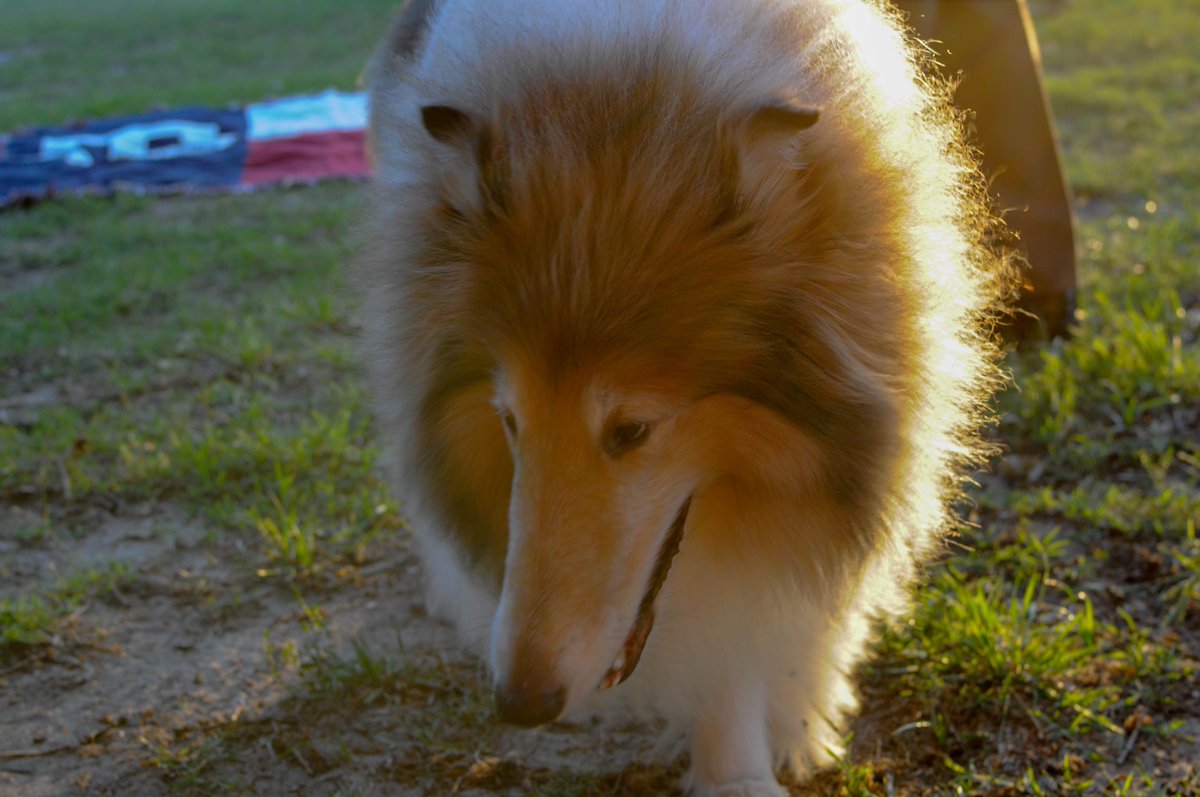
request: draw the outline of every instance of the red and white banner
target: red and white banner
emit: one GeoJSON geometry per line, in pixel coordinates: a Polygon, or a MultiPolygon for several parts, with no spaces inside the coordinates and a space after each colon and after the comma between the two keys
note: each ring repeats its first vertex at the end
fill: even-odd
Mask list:
{"type": "Polygon", "coordinates": [[[0,206],[70,193],[108,193],[122,189],[143,193],[215,190],[247,190],[268,184],[310,182],[326,179],[364,177],[370,172],[363,141],[368,108],[364,94],[329,91],[320,94],[275,100],[232,109],[183,108],[66,127],[37,129],[0,137],[0,206]]]}

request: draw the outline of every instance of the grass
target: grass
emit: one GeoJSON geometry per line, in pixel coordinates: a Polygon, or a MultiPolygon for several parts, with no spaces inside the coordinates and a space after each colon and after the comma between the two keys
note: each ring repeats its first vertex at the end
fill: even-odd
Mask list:
{"type": "Polygon", "coordinates": [[[1137,13],[1117,0],[1095,0],[1084,9],[1066,9],[1049,1],[1035,5],[1036,20],[1047,70],[1047,82],[1067,150],[1071,183],[1086,202],[1107,199],[1119,209],[1112,222],[1152,215],[1145,202],[1154,201],[1159,211],[1171,215],[1193,211],[1192,190],[1200,178],[1200,155],[1188,144],[1200,122],[1200,111],[1193,101],[1200,87],[1200,66],[1190,47],[1200,33],[1200,18],[1193,3],[1158,0],[1139,6],[1137,13]]]}
{"type": "Polygon", "coordinates": [[[28,588],[21,595],[0,597],[0,664],[5,664],[26,652],[48,644],[58,631],[62,630],[65,622],[89,598],[111,593],[132,578],[128,568],[120,562],[112,562],[104,567],[87,567],[48,583],[36,584],[28,588]]]}
{"type": "MultiPolygon", "coordinates": [[[[1033,5],[1071,177],[1080,198],[1079,310],[1074,338],[1011,354],[1014,387],[999,397],[997,439],[1009,452],[973,491],[961,534],[930,572],[908,623],[883,630],[876,657],[861,673],[865,710],[845,759],[808,785],[823,794],[1186,794],[1200,791],[1189,747],[1200,711],[1200,546],[1200,286],[1195,279],[1200,225],[1194,187],[1200,183],[1200,61],[1192,52],[1200,25],[1193,3],[1045,2],[1033,5]]],[[[352,591],[371,547],[405,534],[400,514],[383,489],[353,351],[356,329],[340,275],[352,252],[358,187],[328,183],[311,189],[225,197],[70,199],[0,215],[0,490],[1,661],[12,662],[71,631],[79,606],[140,575],[99,565],[56,582],[18,576],[16,558],[88,537],[97,506],[117,517],[138,507],[168,504],[202,523],[213,550],[244,563],[248,575],[227,594],[251,594],[261,580],[295,594],[295,615],[321,639],[329,596],[352,591]]],[[[376,638],[339,652],[266,641],[264,659],[291,690],[270,720],[240,720],[146,740],[145,759],[177,793],[238,793],[256,772],[287,766],[311,776],[369,762],[341,793],[373,793],[381,783],[438,794],[464,788],[555,796],[666,793],[677,771],[637,766],[616,777],[574,767],[538,768],[504,757],[479,669],[416,649],[383,654],[376,638]],[[391,739],[388,759],[371,744],[391,739]]],[[[13,0],[0,30],[0,129],[147,109],[156,104],[221,104],[326,88],[350,88],[390,12],[391,0],[347,3],[120,0],[102,5],[50,0],[13,0]]]]}
{"type": "Polygon", "coordinates": [[[235,0],[173,0],[169,3],[125,0],[103,3],[82,3],[71,0],[11,0],[5,5],[6,25],[0,29],[0,50],[6,56],[0,67],[0,130],[23,125],[51,125],[121,113],[141,113],[155,106],[189,104],[223,106],[329,87],[351,90],[374,43],[396,4],[390,0],[360,0],[342,4],[307,0],[259,0],[251,5],[235,0]]]}
{"type": "Polygon", "coordinates": [[[350,186],[323,188],[324,202],[311,202],[300,194],[207,198],[164,208],[144,199],[76,200],[6,217],[18,256],[5,264],[19,274],[32,268],[48,275],[36,284],[0,295],[0,367],[19,396],[21,385],[59,383],[79,399],[48,405],[22,423],[1,426],[0,493],[46,509],[62,501],[175,501],[228,527],[254,533],[278,565],[299,573],[318,566],[318,547],[349,556],[381,529],[395,529],[401,523],[373,471],[374,457],[360,390],[344,377],[352,359],[345,302],[334,308],[340,264],[347,254],[344,232],[353,213],[350,186]],[[88,254],[68,268],[60,266],[66,210],[88,244],[88,254]]]}

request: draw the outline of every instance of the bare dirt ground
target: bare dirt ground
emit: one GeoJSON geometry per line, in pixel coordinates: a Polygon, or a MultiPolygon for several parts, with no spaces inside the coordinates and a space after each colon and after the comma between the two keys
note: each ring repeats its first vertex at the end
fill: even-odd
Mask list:
{"type": "MultiPolygon", "coordinates": [[[[369,562],[322,585],[307,585],[307,600],[320,602],[308,612],[287,587],[256,575],[236,547],[206,541],[204,528],[169,506],[137,506],[113,514],[100,507],[86,514],[87,536],[26,547],[4,542],[9,584],[90,564],[124,562],[137,577],[74,610],[58,639],[0,671],[0,796],[27,797],[76,794],[151,795],[195,788],[201,793],[334,795],[345,794],[523,793],[524,782],[570,761],[585,761],[589,772],[611,772],[614,780],[638,778],[637,756],[656,741],[652,730],[633,726],[594,731],[566,726],[538,733],[484,731],[505,759],[430,763],[411,745],[413,714],[444,698],[441,684],[410,679],[399,711],[394,699],[352,704],[349,717],[333,702],[301,695],[296,688],[297,658],[319,646],[326,662],[352,657],[352,640],[368,640],[379,655],[421,664],[466,685],[466,700],[484,701],[480,666],[458,650],[452,631],[423,612],[416,563],[401,539],[375,549],[369,562]],[[213,729],[220,729],[226,749],[209,749],[213,729]]],[[[9,522],[25,510],[9,507],[9,522]]]]}
{"type": "MultiPolygon", "coordinates": [[[[483,673],[477,662],[458,650],[452,631],[423,612],[417,567],[403,536],[375,546],[364,561],[305,586],[303,601],[281,581],[260,575],[236,544],[206,535],[204,526],[168,504],[82,509],[75,526],[89,530],[76,539],[46,539],[30,545],[4,542],[8,585],[92,563],[122,562],[135,575],[76,608],[56,639],[0,670],[0,796],[213,794],[316,795],[675,794],[680,768],[648,763],[663,731],[652,726],[560,726],[536,732],[508,731],[492,724],[483,673]],[[367,640],[380,671],[354,667],[354,642],[367,640]],[[577,791],[564,781],[563,771],[587,772],[577,791]]],[[[911,707],[889,696],[877,680],[865,684],[865,712],[856,724],[855,752],[874,759],[876,771],[906,771],[899,793],[921,793],[920,772],[939,768],[939,748],[919,739],[928,729],[905,727],[911,707]]],[[[1170,738],[1109,737],[1103,757],[1181,784],[1172,794],[1195,794],[1186,784],[1200,755],[1200,723],[1194,716],[1170,738]]],[[[1027,725],[990,729],[1008,736],[1009,754],[1033,760],[1051,753],[1067,759],[1085,752],[1038,738],[1027,725]]],[[[850,792],[843,777],[828,772],[795,793],[896,793],[892,776],[869,791],[850,792]]],[[[9,506],[7,522],[21,521],[25,508],[9,506]]]]}

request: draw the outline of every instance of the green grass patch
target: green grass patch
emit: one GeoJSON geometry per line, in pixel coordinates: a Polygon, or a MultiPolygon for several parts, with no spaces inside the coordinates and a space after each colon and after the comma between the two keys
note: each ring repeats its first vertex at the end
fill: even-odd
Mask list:
{"type": "Polygon", "coordinates": [[[1200,67],[1192,46],[1200,34],[1200,17],[1191,3],[1171,0],[1149,0],[1132,8],[1121,0],[1090,0],[1085,8],[1047,2],[1035,5],[1049,88],[1068,155],[1068,166],[1074,189],[1084,195],[1131,200],[1156,200],[1160,208],[1185,209],[1194,205],[1187,198],[1200,178],[1200,155],[1190,143],[1200,122],[1200,110],[1193,100],[1200,92],[1200,67]]]}
{"type": "Polygon", "coordinates": [[[237,736],[227,733],[216,733],[200,737],[193,744],[173,745],[167,742],[142,738],[141,742],[148,751],[147,765],[159,771],[173,793],[198,794],[216,794],[241,793],[247,784],[237,779],[221,777],[218,773],[222,765],[236,761],[237,736]]]}
{"type": "Polygon", "coordinates": [[[1097,728],[1113,731],[1118,729],[1108,717],[1121,700],[1120,689],[1111,683],[1083,689],[1074,677],[1107,651],[1105,629],[1097,625],[1091,601],[1084,595],[1069,603],[1058,594],[1048,601],[1043,578],[1030,578],[1022,585],[982,578],[971,579],[949,566],[938,577],[903,634],[886,636],[884,648],[891,648],[906,683],[901,691],[921,696],[940,694],[951,697],[960,710],[998,714],[1001,723],[1023,714],[1047,722],[1062,736],[1097,728]]]}
{"type": "Polygon", "coordinates": [[[90,598],[104,596],[130,580],[132,575],[126,566],[117,561],[101,568],[86,568],[49,584],[37,585],[17,596],[0,598],[0,664],[6,663],[50,642],[62,628],[65,621],[90,598]]]}
{"type": "Polygon", "coordinates": [[[124,503],[170,501],[219,523],[221,527],[257,535],[267,558],[293,573],[309,572],[321,562],[353,556],[378,533],[401,528],[401,519],[374,469],[376,456],[364,408],[352,397],[331,413],[311,408],[307,414],[278,412],[275,403],[263,401],[261,394],[216,390],[208,403],[203,393],[190,409],[195,420],[180,429],[176,407],[139,419],[119,405],[109,406],[85,419],[75,411],[49,412],[27,432],[0,427],[0,439],[23,453],[0,468],[8,481],[45,502],[84,501],[100,496],[124,503]]]}
{"type": "Polygon", "coordinates": [[[271,559],[291,572],[312,571],[325,551],[327,560],[351,554],[383,529],[397,529],[400,523],[373,470],[375,455],[359,390],[355,387],[349,311],[338,281],[356,196],[348,185],[331,185],[301,193],[194,199],[158,204],[139,198],[79,199],[0,219],[17,233],[0,244],[0,264],[33,257],[50,276],[0,297],[0,366],[15,374],[10,391],[52,382],[63,385],[72,399],[33,405],[20,424],[0,425],[0,476],[6,488],[41,502],[85,501],[98,496],[127,503],[171,499],[230,528],[251,530],[271,559]],[[63,214],[71,211],[89,244],[87,257],[64,270],[44,264],[61,259],[63,214]]]}
{"type": "Polygon", "coordinates": [[[352,186],[327,185],[316,194],[283,193],[203,198],[165,203],[125,196],[112,199],[78,198],[39,207],[35,213],[6,213],[0,220],[0,286],[5,277],[12,283],[0,296],[0,367],[25,377],[8,383],[6,392],[19,388],[23,381],[100,375],[108,388],[128,393],[147,388],[169,376],[191,374],[199,362],[268,374],[295,364],[297,352],[313,353],[313,334],[346,328],[345,304],[334,304],[340,290],[338,273],[349,254],[347,234],[356,216],[352,186]]]}
{"type": "Polygon", "coordinates": [[[356,0],[352,3],[296,2],[289,0],[172,0],[169,4],[147,0],[116,0],[104,3],[80,3],[69,0],[12,0],[5,4],[6,24],[0,28],[0,131],[27,124],[59,124],[74,120],[146,111],[158,105],[204,104],[218,107],[329,87],[352,90],[373,44],[397,5],[391,0],[356,0]]]}
{"type": "Polygon", "coordinates": [[[1037,515],[1063,518],[1081,523],[1093,529],[1109,529],[1131,535],[1141,534],[1180,539],[1186,536],[1200,515],[1200,491],[1186,485],[1144,489],[1102,481],[1088,480],[1073,487],[1061,489],[1046,487],[1028,491],[1010,493],[1006,498],[1012,509],[1025,516],[1037,515]]]}

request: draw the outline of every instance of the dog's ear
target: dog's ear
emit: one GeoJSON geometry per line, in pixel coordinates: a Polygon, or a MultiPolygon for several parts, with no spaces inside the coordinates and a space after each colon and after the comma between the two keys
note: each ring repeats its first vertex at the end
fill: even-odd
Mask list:
{"type": "Polygon", "coordinates": [[[776,133],[788,136],[811,127],[819,121],[820,109],[813,106],[802,105],[782,100],[776,100],[761,105],[751,113],[748,121],[753,131],[760,133],[776,133]]]}
{"type": "Polygon", "coordinates": [[[771,100],[747,109],[736,122],[735,138],[739,151],[739,174],[743,198],[752,198],[772,193],[801,166],[798,150],[801,133],[817,124],[821,113],[818,108],[783,100],[771,100]]]}
{"type": "Polygon", "coordinates": [[[456,146],[468,145],[476,134],[478,126],[471,116],[460,109],[444,105],[425,105],[420,109],[423,126],[432,138],[441,143],[456,146]]]}
{"type": "Polygon", "coordinates": [[[435,144],[441,173],[441,189],[447,202],[461,212],[480,209],[483,205],[482,176],[492,148],[488,127],[460,108],[439,104],[427,104],[420,108],[422,126],[435,144]]]}

